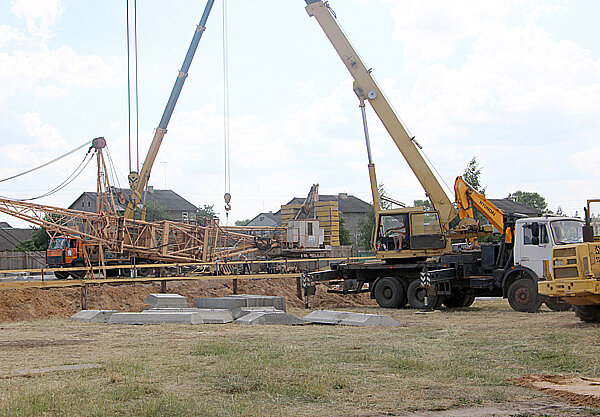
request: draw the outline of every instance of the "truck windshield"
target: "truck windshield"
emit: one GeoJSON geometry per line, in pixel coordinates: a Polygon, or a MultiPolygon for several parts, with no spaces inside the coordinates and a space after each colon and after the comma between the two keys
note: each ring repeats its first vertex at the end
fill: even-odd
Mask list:
{"type": "Polygon", "coordinates": [[[550,223],[553,237],[554,241],[558,244],[563,244],[582,243],[583,241],[582,222],[574,220],[560,220],[558,221],[554,221],[550,223]]]}
{"type": "Polygon", "coordinates": [[[65,247],[66,239],[64,238],[57,238],[50,241],[48,249],[52,250],[55,249],[62,249],[65,247]]]}

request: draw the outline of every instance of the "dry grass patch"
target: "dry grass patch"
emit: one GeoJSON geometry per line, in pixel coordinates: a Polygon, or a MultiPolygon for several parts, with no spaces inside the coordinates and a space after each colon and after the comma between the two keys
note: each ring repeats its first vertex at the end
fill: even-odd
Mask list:
{"type": "MultiPolygon", "coordinates": [[[[2,324],[0,331],[0,374],[8,375],[15,369],[42,367],[81,363],[99,363],[103,368],[72,372],[59,372],[28,378],[0,379],[0,416],[191,416],[218,416],[401,415],[414,411],[429,413],[439,410],[509,404],[517,400],[523,403],[557,403],[553,397],[512,385],[511,378],[538,373],[598,376],[600,361],[600,344],[597,340],[598,327],[580,325],[572,313],[521,314],[514,312],[502,301],[477,301],[473,309],[448,311],[427,315],[415,315],[412,310],[382,310],[371,306],[352,310],[391,315],[406,326],[395,328],[360,328],[333,326],[239,326],[234,324],[187,326],[111,326],[100,324],[83,324],[61,319],[2,324]],[[62,341],[89,340],[89,343],[62,343],[62,341]],[[49,339],[55,343],[38,344],[49,339]],[[24,345],[14,341],[30,341],[24,345]]],[[[565,406],[554,411],[553,416],[581,416],[565,406]]],[[[306,310],[291,310],[292,315],[303,316],[306,310]]]]}

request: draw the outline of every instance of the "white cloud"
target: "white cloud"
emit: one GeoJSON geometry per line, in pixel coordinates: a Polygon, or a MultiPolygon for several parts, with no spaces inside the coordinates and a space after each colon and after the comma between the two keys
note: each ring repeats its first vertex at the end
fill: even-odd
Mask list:
{"type": "Polygon", "coordinates": [[[17,17],[26,19],[27,28],[28,32],[35,37],[39,37],[45,40],[51,38],[53,35],[50,28],[59,18],[65,10],[61,0],[13,0],[12,11],[17,17]]]}

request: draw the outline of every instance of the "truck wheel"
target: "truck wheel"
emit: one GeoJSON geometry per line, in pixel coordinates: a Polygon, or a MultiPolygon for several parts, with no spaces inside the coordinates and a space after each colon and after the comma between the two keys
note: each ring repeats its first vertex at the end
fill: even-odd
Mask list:
{"type": "Polygon", "coordinates": [[[544,304],[553,311],[567,311],[571,310],[573,306],[557,297],[544,297],[544,304]]]}
{"type": "Polygon", "coordinates": [[[69,276],[69,272],[57,271],[56,272],[55,270],[54,275],[57,279],[67,279],[69,276]]]}
{"type": "MultiPolygon", "coordinates": [[[[85,278],[87,271],[84,269],[80,270],[77,270],[69,272],[71,276],[75,279],[81,279],[85,278]]],[[[74,267],[80,267],[84,268],[85,264],[81,261],[74,261],[71,266],[74,267]]]]}
{"type": "Polygon", "coordinates": [[[467,307],[471,305],[474,301],[474,296],[462,293],[458,293],[447,297],[444,299],[443,304],[448,308],[456,308],[467,307]]]}
{"type": "MultiPolygon", "coordinates": [[[[422,309],[426,308],[425,303],[426,289],[422,285],[418,279],[412,281],[409,285],[407,291],[407,296],[408,302],[410,306],[416,309],[422,309]]],[[[439,309],[444,299],[438,296],[429,296],[428,299],[428,307],[435,309],[439,309]]]]}
{"type": "Polygon", "coordinates": [[[399,279],[391,277],[382,277],[377,283],[374,289],[374,297],[379,305],[384,308],[402,308],[407,302],[405,284],[399,279]]]}
{"type": "Polygon", "coordinates": [[[590,323],[600,323],[600,305],[575,305],[574,308],[576,316],[582,321],[590,323]]]}
{"type": "Polygon", "coordinates": [[[471,295],[465,301],[462,307],[469,307],[473,304],[475,300],[475,296],[471,295]]]}
{"type": "Polygon", "coordinates": [[[521,278],[512,283],[509,288],[507,294],[508,301],[513,310],[520,312],[530,312],[532,313],[537,312],[542,302],[541,298],[538,293],[536,285],[533,280],[526,278],[521,278]]]}

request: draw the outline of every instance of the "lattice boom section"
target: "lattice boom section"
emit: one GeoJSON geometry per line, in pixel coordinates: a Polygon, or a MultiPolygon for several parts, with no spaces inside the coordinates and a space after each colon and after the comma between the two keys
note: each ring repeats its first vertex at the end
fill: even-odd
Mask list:
{"type": "Polygon", "coordinates": [[[174,221],[148,222],[128,219],[108,213],[99,214],[3,199],[0,199],[0,212],[7,214],[45,228],[51,236],[64,235],[81,238],[92,251],[102,249],[104,253],[112,252],[129,256],[134,252],[136,257],[154,260],[175,261],[211,261],[234,257],[240,254],[263,250],[278,246],[283,229],[277,228],[265,228],[221,227],[216,219],[201,224],[172,222],[174,221]],[[262,237],[258,238],[252,234],[257,234],[262,237]],[[271,236],[265,238],[265,232],[271,236]]]}

